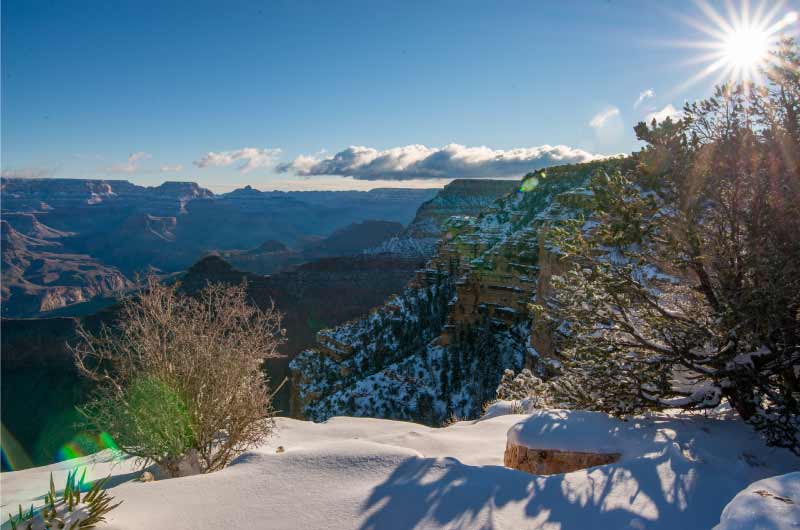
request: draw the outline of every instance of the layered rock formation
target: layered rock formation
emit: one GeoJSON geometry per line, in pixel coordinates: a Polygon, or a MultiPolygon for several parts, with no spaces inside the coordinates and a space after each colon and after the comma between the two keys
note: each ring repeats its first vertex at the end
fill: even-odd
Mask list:
{"type": "MultiPolygon", "coordinates": [[[[183,270],[208,252],[217,250],[252,249],[267,241],[273,240],[301,251],[351,224],[375,219],[390,223],[405,223],[411,220],[418,206],[435,195],[436,190],[401,189],[364,192],[261,192],[248,187],[218,196],[192,182],[168,182],[156,187],[142,187],[121,180],[25,179],[3,178],[1,182],[4,249],[2,302],[4,316],[42,316],[54,310],[88,301],[127,289],[135,275],[152,271],[167,274],[183,270]]],[[[277,262],[277,267],[339,252],[335,244],[326,252],[300,257],[287,263],[277,262]]],[[[388,237],[398,232],[401,226],[393,224],[390,230],[383,229],[382,234],[388,237]]],[[[358,251],[380,240],[367,238],[358,251]]]]}
{"type": "Polygon", "coordinates": [[[128,289],[132,284],[117,268],[108,266],[85,254],[66,253],[61,240],[65,235],[25,216],[19,217],[26,222],[30,222],[28,233],[34,235],[26,235],[17,231],[5,220],[0,221],[2,232],[2,284],[3,316],[14,315],[33,315],[104,296],[110,296],[128,289]]]}
{"type": "Polygon", "coordinates": [[[519,185],[516,180],[457,179],[448,184],[432,199],[421,205],[413,220],[403,232],[366,251],[375,254],[387,253],[410,256],[431,257],[435,252],[437,243],[442,235],[445,221],[454,216],[476,216],[500,197],[512,191],[519,185]]]}
{"type": "Polygon", "coordinates": [[[532,448],[508,442],[504,454],[504,466],[538,475],[548,475],[573,472],[582,469],[617,462],[621,455],[617,453],[595,453],[532,448]]]}
{"type": "Polygon", "coordinates": [[[538,348],[550,355],[549,331],[538,323],[530,306],[548,293],[550,276],[565,266],[558,258],[559,251],[548,247],[545,236],[549,225],[580,216],[587,203],[587,191],[582,188],[591,172],[604,165],[613,166],[617,161],[550,168],[537,185],[505,195],[476,216],[453,216],[446,221],[434,255],[403,294],[370,315],[347,325],[318,333],[317,347],[302,353],[292,364],[298,395],[297,405],[305,416],[318,420],[341,414],[412,419],[436,424],[451,416],[477,417],[485,401],[492,399],[504,369],[520,370],[525,364],[537,371],[545,370],[549,360],[541,357],[538,348]]]}

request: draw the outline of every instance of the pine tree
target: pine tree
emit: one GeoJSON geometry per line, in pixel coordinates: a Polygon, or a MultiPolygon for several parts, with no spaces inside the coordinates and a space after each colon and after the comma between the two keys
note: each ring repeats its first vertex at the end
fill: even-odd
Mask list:
{"type": "Polygon", "coordinates": [[[783,41],[774,67],[768,72],[769,86],[733,85],[718,87],[712,98],[685,106],[682,120],[636,125],[637,137],[648,145],[635,155],[636,167],[633,171],[595,174],[589,186],[594,193],[594,224],[579,219],[550,230],[552,247],[559,248],[571,265],[569,272],[553,281],[556,293],[546,309],[560,332],[564,374],[547,386],[556,396],[575,406],[624,413],[671,407],[693,409],[713,407],[726,398],[741,416],[766,434],[769,442],[800,452],[800,215],[800,80],[797,47],[793,41],[783,41]]]}

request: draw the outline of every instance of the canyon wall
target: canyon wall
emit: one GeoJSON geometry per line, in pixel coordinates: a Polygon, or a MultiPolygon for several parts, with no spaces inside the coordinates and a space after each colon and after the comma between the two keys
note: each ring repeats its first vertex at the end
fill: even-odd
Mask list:
{"type": "Polygon", "coordinates": [[[450,417],[476,417],[485,402],[491,399],[504,369],[528,366],[540,371],[557,359],[547,327],[539,323],[531,306],[546,298],[551,289],[549,278],[564,271],[567,266],[557,249],[548,247],[546,233],[551,225],[586,214],[591,195],[582,187],[593,170],[616,164],[615,160],[595,163],[551,168],[537,179],[538,184],[505,194],[476,215],[455,215],[444,221],[434,254],[402,294],[369,315],[345,325],[318,333],[316,346],[300,354],[292,364],[296,393],[293,400],[293,413],[317,420],[340,414],[410,419],[436,424],[450,417]]]}

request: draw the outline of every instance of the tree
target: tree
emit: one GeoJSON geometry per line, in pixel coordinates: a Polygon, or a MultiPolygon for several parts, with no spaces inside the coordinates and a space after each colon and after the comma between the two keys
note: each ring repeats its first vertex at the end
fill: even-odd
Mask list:
{"type": "Polygon", "coordinates": [[[635,132],[646,148],[634,155],[636,167],[633,171],[596,174],[591,181],[596,222],[572,221],[549,231],[554,244],[573,266],[567,274],[554,280],[556,293],[546,309],[559,328],[564,375],[547,385],[554,398],[576,406],[622,413],[671,407],[694,409],[717,406],[724,397],[746,420],[765,433],[769,442],[800,453],[800,220],[799,64],[795,42],[786,40],[775,53],[774,65],[766,73],[769,85],[729,84],[718,88],[711,98],[685,106],[682,120],[636,125],[635,132]]]}
{"type": "Polygon", "coordinates": [[[282,341],[281,316],[274,307],[262,311],[249,303],[244,285],[209,284],[195,296],[180,294],[177,285],[163,285],[151,277],[144,290],[123,302],[119,318],[114,327],[104,327],[96,334],[80,328],[80,342],[73,349],[78,370],[97,385],[92,398],[81,410],[91,428],[110,434],[122,451],[148,462],[155,462],[170,475],[180,475],[188,468],[196,472],[210,472],[220,469],[245,450],[263,440],[273,429],[272,409],[262,365],[264,359],[277,356],[277,347],[282,341]]]}
{"type": "MultiPolygon", "coordinates": [[[[529,398],[536,398],[538,387],[542,384],[542,380],[534,375],[529,369],[525,368],[515,375],[514,371],[510,369],[505,369],[502,376],[499,384],[496,390],[496,397],[500,400],[510,400],[508,401],[523,400],[529,398]]],[[[538,406],[538,400],[535,400],[538,406]]]]}

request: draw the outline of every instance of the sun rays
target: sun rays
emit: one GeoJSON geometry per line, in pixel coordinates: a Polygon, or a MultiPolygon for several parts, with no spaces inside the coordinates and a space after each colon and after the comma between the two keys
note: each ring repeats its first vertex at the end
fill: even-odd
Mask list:
{"type": "Polygon", "coordinates": [[[674,42],[671,45],[703,50],[686,63],[702,65],[701,69],[680,85],[675,91],[680,91],[701,81],[711,78],[715,84],[731,81],[736,82],[761,82],[763,68],[776,59],[769,53],[783,36],[793,36],[797,34],[798,13],[787,9],[785,3],[761,1],[754,7],[746,0],[737,5],[730,1],[726,2],[725,12],[721,13],[705,0],[697,0],[697,5],[702,13],[704,19],[678,15],[680,19],[704,34],[704,39],[674,42]]]}

